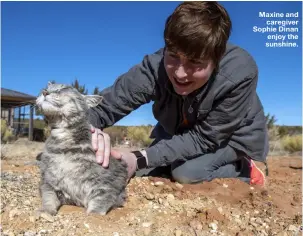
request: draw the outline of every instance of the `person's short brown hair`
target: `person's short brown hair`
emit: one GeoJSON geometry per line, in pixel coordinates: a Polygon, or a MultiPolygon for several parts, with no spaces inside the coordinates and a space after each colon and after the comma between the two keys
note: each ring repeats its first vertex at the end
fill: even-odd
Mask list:
{"type": "Polygon", "coordinates": [[[195,1],[193,2],[187,2],[181,3],[167,19],[164,32],[165,46],[168,50],[184,54],[187,58],[192,59],[212,60],[217,68],[219,62],[225,51],[227,42],[230,36],[232,24],[229,16],[226,10],[221,5],[216,2],[207,2],[195,1]]]}

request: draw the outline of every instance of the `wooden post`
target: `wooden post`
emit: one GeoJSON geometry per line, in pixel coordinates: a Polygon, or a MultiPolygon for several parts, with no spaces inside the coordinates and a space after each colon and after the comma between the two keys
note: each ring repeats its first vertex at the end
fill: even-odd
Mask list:
{"type": "Polygon", "coordinates": [[[29,141],[33,141],[33,118],[34,108],[31,104],[30,107],[30,112],[29,127],[29,137],[28,135],[29,141]]]}
{"type": "Polygon", "coordinates": [[[19,107],[18,110],[18,124],[17,133],[19,136],[21,129],[21,107],[19,107]]]}
{"type": "Polygon", "coordinates": [[[9,124],[11,128],[13,128],[14,118],[14,108],[9,108],[9,124]]]}

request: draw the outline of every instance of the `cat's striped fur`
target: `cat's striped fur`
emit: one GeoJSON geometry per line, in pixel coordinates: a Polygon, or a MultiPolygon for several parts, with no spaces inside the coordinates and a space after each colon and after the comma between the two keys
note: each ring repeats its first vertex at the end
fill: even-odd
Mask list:
{"type": "Polygon", "coordinates": [[[104,215],[111,209],[115,207],[123,206],[126,196],[125,188],[127,184],[127,167],[125,162],[111,157],[108,168],[104,168],[96,162],[95,152],[92,147],[90,126],[87,119],[87,110],[101,102],[102,97],[95,95],[82,95],[75,89],[66,85],[49,83],[48,86],[37,99],[36,103],[48,122],[51,129],[51,133],[45,144],[43,152],[39,157],[39,165],[41,172],[41,177],[40,192],[42,199],[42,210],[50,214],[56,214],[60,206],[64,204],[72,204],[85,207],[87,209],[87,213],[94,212],[104,215]]]}

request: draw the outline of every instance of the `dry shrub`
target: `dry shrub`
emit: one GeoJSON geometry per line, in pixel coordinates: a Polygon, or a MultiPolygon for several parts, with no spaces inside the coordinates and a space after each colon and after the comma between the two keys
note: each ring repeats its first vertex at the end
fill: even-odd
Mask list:
{"type": "Polygon", "coordinates": [[[290,153],[301,152],[302,150],[302,135],[296,135],[292,136],[286,135],[288,136],[283,137],[281,141],[282,145],[284,150],[290,153]]]}
{"type": "Polygon", "coordinates": [[[131,141],[131,146],[135,145],[136,146],[142,147],[146,147],[150,145],[151,144],[153,140],[149,137],[152,129],[152,126],[129,126],[131,127],[127,127],[127,136],[131,141]]]}
{"type": "Polygon", "coordinates": [[[110,137],[111,141],[111,145],[113,146],[121,144],[124,139],[124,138],[126,135],[127,131],[126,127],[120,126],[111,126],[113,127],[109,127],[105,129],[104,128],[104,132],[108,134],[110,137]]]}
{"type": "Polygon", "coordinates": [[[274,126],[268,130],[269,142],[269,154],[272,155],[278,155],[285,154],[285,152],[281,144],[281,141],[279,133],[278,127],[274,126]]]}
{"type": "Polygon", "coordinates": [[[14,136],[12,131],[7,125],[7,124],[6,120],[1,119],[1,142],[4,143],[10,142],[15,140],[15,136],[14,136]]]}

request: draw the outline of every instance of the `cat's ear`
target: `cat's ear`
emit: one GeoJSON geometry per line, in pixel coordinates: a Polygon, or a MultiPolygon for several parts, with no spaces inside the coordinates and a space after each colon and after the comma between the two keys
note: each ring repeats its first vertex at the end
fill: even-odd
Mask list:
{"type": "Polygon", "coordinates": [[[99,95],[81,95],[85,98],[86,104],[87,102],[88,107],[94,107],[101,103],[101,102],[103,99],[103,97],[99,95]]]}

